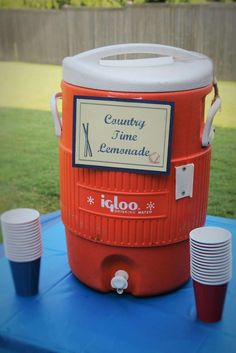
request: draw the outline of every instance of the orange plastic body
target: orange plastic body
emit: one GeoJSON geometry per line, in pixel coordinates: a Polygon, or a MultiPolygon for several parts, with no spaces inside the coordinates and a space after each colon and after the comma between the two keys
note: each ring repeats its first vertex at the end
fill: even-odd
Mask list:
{"type": "Polygon", "coordinates": [[[110,282],[116,270],[126,270],[129,275],[128,287],[126,291],[138,296],[153,295],[169,291],[181,285],[189,279],[189,255],[188,238],[190,230],[203,225],[205,221],[208,197],[211,151],[211,147],[203,148],[201,144],[201,136],[204,125],[204,117],[205,97],[212,90],[212,85],[202,88],[188,91],[153,93],[134,93],[93,90],[75,86],[62,82],[62,97],[63,101],[62,116],[62,134],[60,140],[60,186],[62,219],[66,229],[69,262],[73,273],[83,282],[93,288],[104,292],[112,290],[110,282]],[[86,168],[72,168],[73,99],[74,95],[128,99],[141,98],[145,100],[175,102],[170,174],[168,176],[86,168]],[[176,200],[175,195],[175,167],[184,165],[194,163],[194,172],[193,195],[176,200]],[[123,207],[133,201],[139,204],[146,204],[150,201],[159,206],[153,213],[109,213],[104,204],[104,200],[123,207]],[[88,197],[92,197],[93,203],[88,203],[88,197]]]}

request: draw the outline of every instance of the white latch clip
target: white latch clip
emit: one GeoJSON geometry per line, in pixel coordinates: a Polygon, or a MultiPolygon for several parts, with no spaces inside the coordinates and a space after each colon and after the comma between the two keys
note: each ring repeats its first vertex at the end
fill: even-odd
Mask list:
{"type": "Polygon", "coordinates": [[[175,166],[176,172],[176,189],[175,196],[176,200],[186,197],[192,197],[193,193],[193,189],[194,171],[194,164],[188,164],[176,167],[175,166]]]}

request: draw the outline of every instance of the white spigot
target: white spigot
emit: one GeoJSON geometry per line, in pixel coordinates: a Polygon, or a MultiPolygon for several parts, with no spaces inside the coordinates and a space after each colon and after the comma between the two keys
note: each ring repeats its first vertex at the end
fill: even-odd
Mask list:
{"type": "Polygon", "coordinates": [[[111,280],[111,287],[115,289],[117,289],[116,290],[118,294],[122,294],[125,288],[126,290],[128,286],[128,280],[129,276],[127,272],[123,270],[117,270],[113,278],[111,280]]]}

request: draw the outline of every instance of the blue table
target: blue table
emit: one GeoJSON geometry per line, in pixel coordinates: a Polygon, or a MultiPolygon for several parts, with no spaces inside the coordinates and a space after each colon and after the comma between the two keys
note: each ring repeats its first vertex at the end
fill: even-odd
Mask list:
{"type": "MultiPolygon", "coordinates": [[[[102,294],[94,291],[80,283],[71,273],[68,265],[64,232],[64,228],[60,220],[60,215],[58,212],[42,218],[44,251],[42,261],[39,296],[29,298],[20,298],[15,295],[13,284],[7,259],[3,257],[0,260],[0,352],[32,353],[36,352],[87,353],[174,353],[178,352],[185,353],[236,353],[236,275],[230,283],[225,306],[223,321],[208,325],[196,320],[195,306],[192,285],[191,281],[179,289],[169,294],[148,298],[136,298],[130,295],[117,295],[116,293],[102,294]]],[[[207,225],[224,227],[230,230],[236,238],[236,220],[207,216],[207,225]]],[[[233,241],[234,252],[236,250],[236,241],[233,241]]]]}

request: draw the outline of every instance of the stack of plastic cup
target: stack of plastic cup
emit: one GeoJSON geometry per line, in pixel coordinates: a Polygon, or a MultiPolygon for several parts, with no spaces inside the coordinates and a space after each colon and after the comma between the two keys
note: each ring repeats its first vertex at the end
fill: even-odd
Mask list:
{"type": "Polygon", "coordinates": [[[4,244],[4,248],[5,254],[10,263],[13,278],[16,292],[18,295],[25,296],[34,295],[38,293],[38,289],[40,266],[40,261],[42,253],[42,243],[41,238],[40,215],[38,211],[36,210],[25,208],[20,208],[18,209],[14,209],[6,212],[1,215],[1,222],[4,244]]]}
{"type": "Polygon", "coordinates": [[[190,233],[190,258],[191,276],[193,280],[194,289],[197,312],[198,319],[199,319],[205,322],[215,322],[221,320],[222,316],[227,286],[232,276],[232,260],[231,237],[231,233],[226,229],[215,227],[203,227],[194,229],[190,233]]]}

